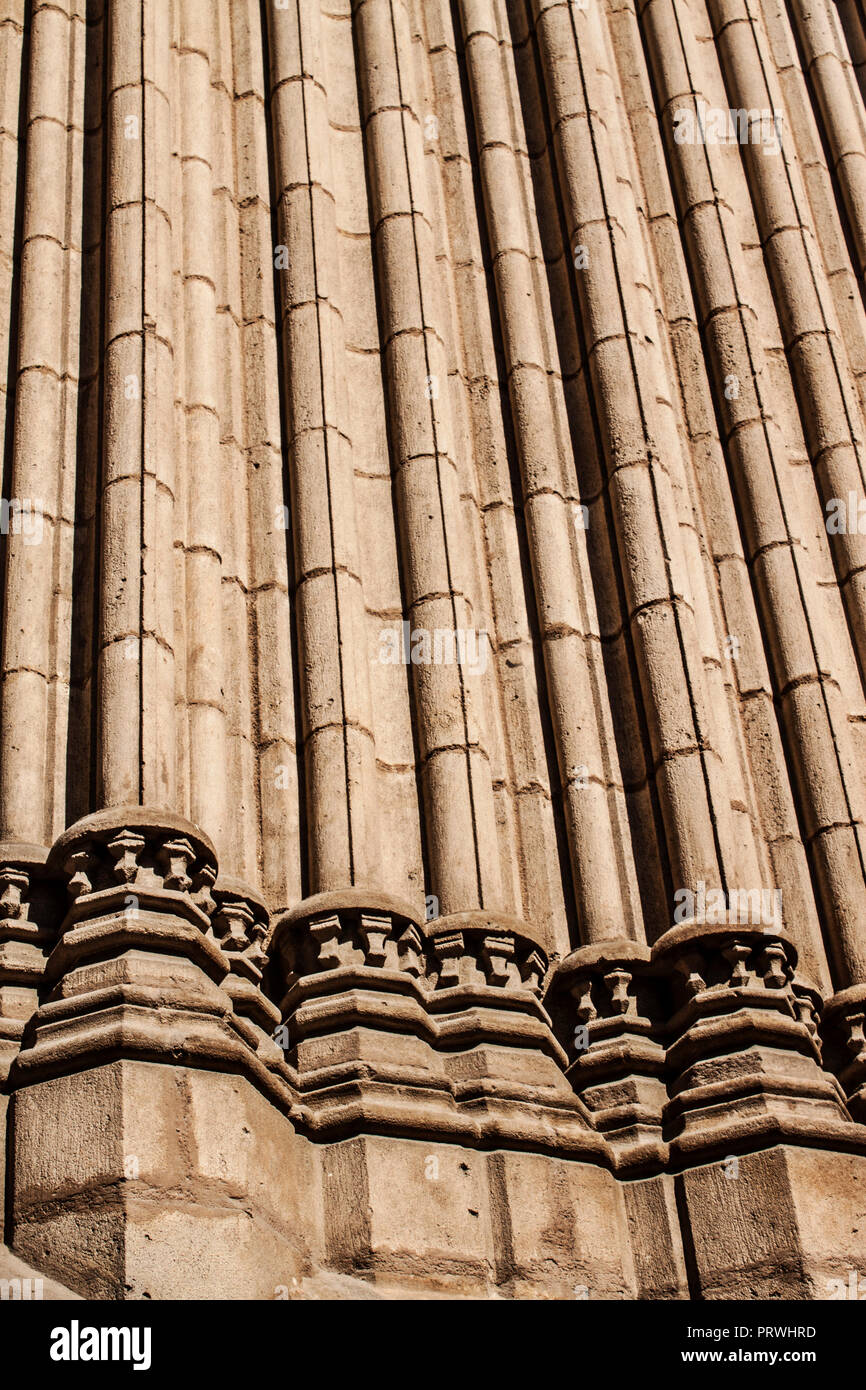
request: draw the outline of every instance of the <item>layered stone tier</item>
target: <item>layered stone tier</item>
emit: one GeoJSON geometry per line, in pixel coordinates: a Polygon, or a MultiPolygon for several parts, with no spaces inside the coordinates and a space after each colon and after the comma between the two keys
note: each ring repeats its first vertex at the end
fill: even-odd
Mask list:
{"type": "Polygon", "coordinates": [[[384,1296],[818,1298],[865,1263],[866,1115],[866,25],[852,0],[0,0],[0,1238],[13,1258],[83,1295],[110,1298],[384,1296]]]}

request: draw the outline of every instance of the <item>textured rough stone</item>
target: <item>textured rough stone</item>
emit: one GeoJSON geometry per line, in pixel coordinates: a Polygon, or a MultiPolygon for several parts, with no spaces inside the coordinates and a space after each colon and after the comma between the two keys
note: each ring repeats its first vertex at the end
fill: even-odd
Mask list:
{"type": "Polygon", "coordinates": [[[0,718],[0,1281],[42,1277],[45,1297],[192,1298],[822,1299],[866,1276],[866,270],[866,27],[853,0],[135,0],[0,0],[0,718]]]}

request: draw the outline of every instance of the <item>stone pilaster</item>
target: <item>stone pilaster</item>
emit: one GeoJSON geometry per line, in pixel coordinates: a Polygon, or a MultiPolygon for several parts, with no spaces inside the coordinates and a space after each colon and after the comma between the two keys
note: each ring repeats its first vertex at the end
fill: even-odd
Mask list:
{"type": "Polygon", "coordinates": [[[47,1271],[62,1268],[78,1291],[101,1297],[269,1296],[301,1268],[300,1236],[286,1225],[285,1176],[274,1186],[270,1149],[291,1151],[293,1131],[286,1117],[292,1099],[278,1051],[265,1032],[273,1011],[256,989],[264,913],[257,897],[231,881],[213,895],[218,863],[209,838],[181,817],[139,806],[101,811],[73,825],[53,846],[46,868],[64,882],[69,900],[58,938],[46,961],[41,1004],[30,1020],[10,1077],[15,1133],[11,1232],[15,1249],[47,1271]]]}
{"type": "Polygon", "coordinates": [[[342,1136],[363,1126],[422,1138],[433,1132],[468,1142],[549,1145],[553,1139],[568,1151],[598,1163],[609,1162],[604,1145],[564,1077],[565,1057],[539,998],[548,958],[528,925],[502,915],[474,912],[457,914],[422,925],[409,906],[388,895],[349,889],[308,899],[276,922],[272,944],[276,969],[282,970],[287,987],[281,1002],[290,1064],[296,1069],[308,1123],[321,1135],[342,1136]]]}

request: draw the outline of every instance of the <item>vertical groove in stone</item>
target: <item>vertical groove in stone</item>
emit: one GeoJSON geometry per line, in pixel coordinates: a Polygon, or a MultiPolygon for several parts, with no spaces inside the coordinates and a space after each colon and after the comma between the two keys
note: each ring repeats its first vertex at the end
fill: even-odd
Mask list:
{"type": "MultiPolygon", "coordinates": [[[[249,572],[247,601],[248,655],[252,678],[251,709],[255,762],[251,792],[256,846],[253,858],[267,901],[276,908],[292,905],[302,896],[303,856],[295,708],[293,635],[289,591],[289,510],[284,492],[284,467],[273,265],[274,244],[269,163],[269,86],[264,47],[264,20],[258,0],[245,0],[230,7],[234,88],[233,153],[238,232],[240,371],[232,374],[240,392],[246,509],[241,522],[246,532],[249,572]]],[[[227,373],[239,364],[236,358],[226,366],[227,373]]]]}
{"type": "Polygon", "coordinates": [[[184,581],[187,622],[185,660],[185,695],[189,764],[189,814],[193,822],[207,826],[220,855],[234,839],[227,826],[227,749],[225,699],[224,624],[222,582],[223,527],[229,525],[223,479],[218,408],[216,347],[217,339],[213,197],[211,58],[215,6],[209,0],[186,0],[177,7],[177,84],[181,96],[177,118],[182,196],[179,245],[183,311],[183,351],[177,383],[183,407],[185,491],[184,581]]]}
{"type": "Polygon", "coordinates": [[[858,789],[838,683],[833,678],[832,647],[847,643],[847,630],[837,630],[832,646],[825,634],[827,618],[815,580],[794,477],[802,465],[788,463],[780,396],[772,389],[772,359],[766,356],[761,334],[763,309],[752,293],[759,276],[747,272],[733,209],[743,206],[737,183],[742,177],[739,150],[728,144],[676,142],[672,130],[678,108],[694,109],[696,95],[713,107],[726,104],[717,69],[714,84],[707,49],[694,39],[693,9],[665,0],[651,0],[641,14],[681,223],[729,466],[731,486],[737,499],[789,761],[795,775],[800,813],[823,907],[831,925],[836,967],[843,978],[857,968],[862,917],[862,872],[860,868],[858,789]]]}
{"type": "Polygon", "coordinates": [[[866,97],[866,25],[860,0],[836,0],[836,9],[844,34],[847,51],[861,95],[866,97]]]}
{"type": "Polygon", "coordinates": [[[56,796],[55,819],[58,826],[66,826],[94,808],[97,773],[97,698],[99,575],[101,565],[100,504],[100,478],[103,441],[102,412],[103,399],[102,376],[104,318],[104,204],[106,3],[92,0],[87,6],[84,66],[83,134],[80,175],[82,186],[81,225],[82,263],[78,305],[70,309],[79,325],[77,424],[77,440],[69,445],[76,450],[72,573],[69,579],[70,604],[65,619],[69,626],[70,692],[65,765],[55,770],[66,796],[56,796]]]}
{"type": "Polygon", "coordinates": [[[374,741],[370,706],[369,659],[365,660],[365,616],[360,574],[349,417],[345,386],[345,359],[326,85],[319,7],[295,3],[285,10],[269,9],[274,150],[281,245],[277,250],[277,279],[282,292],[282,331],[284,343],[295,572],[295,595],[304,722],[310,887],[313,892],[376,882],[379,852],[374,741]]]}
{"type": "MultiPolygon", "coordinates": [[[[426,201],[422,136],[411,68],[408,15],[400,0],[364,0],[353,6],[371,207],[379,282],[381,325],[389,406],[391,462],[403,568],[404,602],[412,628],[433,633],[471,630],[475,621],[462,575],[466,545],[446,394],[438,390],[446,378],[446,363],[438,315],[435,257],[426,201]]],[[[425,826],[433,888],[443,913],[498,905],[501,892],[490,769],[473,677],[457,663],[411,665],[425,811],[425,826]]]]}
{"type": "Polygon", "coordinates": [[[719,788],[720,775],[691,600],[668,471],[655,436],[655,388],[638,347],[635,279],[620,217],[608,134],[589,90],[592,74],[603,62],[595,10],[574,13],[568,6],[533,0],[532,13],[538,36],[571,244],[588,247],[588,267],[576,277],[580,308],[588,337],[592,377],[599,411],[617,539],[648,720],[674,883],[679,886],[703,881],[727,887],[737,874],[729,830],[730,808],[719,788]]]}
{"type": "Polygon", "coordinates": [[[492,6],[485,0],[461,0],[460,8],[482,183],[522,483],[523,505],[561,782],[564,789],[580,937],[587,942],[636,934],[635,914],[626,894],[634,878],[629,845],[616,840],[610,803],[622,790],[602,672],[594,600],[587,584],[586,543],[572,477],[566,468],[568,434],[563,397],[550,380],[538,314],[543,301],[535,270],[537,256],[528,221],[533,205],[521,169],[520,135],[514,128],[515,95],[505,80],[505,41],[492,6]]]}
{"type": "Polygon", "coordinates": [[[85,33],[81,5],[74,0],[58,5],[35,4],[31,10],[17,336],[17,358],[8,513],[4,517],[5,542],[0,777],[0,817],[4,837],[50,842],[64,816],[65,734],[69,700],[69,628],[78,378],[77,346],[81,261],[81,202],[85,33]]]}
{"type": "Polygon", "coordinates": [[[174,486],[171,208],[170,9],[162,0],[114,0],[109,6],[107,78],[106,292],[101,532],[98,804],[137,803],[175,805],[173,588],[174,486]]]}

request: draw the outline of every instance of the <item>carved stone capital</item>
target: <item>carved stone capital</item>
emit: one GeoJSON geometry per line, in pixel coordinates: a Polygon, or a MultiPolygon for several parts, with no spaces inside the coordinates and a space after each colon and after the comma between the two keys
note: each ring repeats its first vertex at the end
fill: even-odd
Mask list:
{"type": "Polygon", "coordinates": [[[62,928],[65,932],[79,922],[120,908],[130,917],[139,909],[175,911],[200,925],[203,930],[208,929],[208,903],[199,901],[203,892],[207,894],[216,877],[217,864],[214,846],[207,835],[182,817],[166,811],[136,806],[110,808],[83,818],[67,829],[54,844],[48,858],[48,869],[66,882],[69,904],[62,928]]]}
{"type": "Polygon", "coordinates": [[[425,934],[429,949],[427,979],[429,988],[435,992],[462,988],[469,995],[488,990],[525,993],[539,999],[549,960],[541,940],[523,920],[504,915],[474,911],[445,916],[426,925],[425,934]]]}
{"type": "Polygon", "coordinates": [[[796,976],[797,949],[780,926],[744,926],[733,915],[724,923],[685,922],[667,931],[653,946],[652,963],[670,983],[670,1011],[666,1027],[669,1100],[665,1108],[664,1127],[673,1152],[693,1159],[776,1135],[808,1142],[832,1136],[842,1146],[856,1139],[839,1081],[822,1067],[821,1049],[814,1018],[816,992],[796,976]]]}
{"type": "Polygon", "coordinates": [[[348,975],[377,989],[383,985],[383,977],[404,974],[413,981],[423,972],[421,920],[409,904],[391,894],[352,888],[310,896],[276,919],[269,950],[275,973],[280,975],[289,996],[289,1009],[297,992],[308,994],[324,988],[325,982],[312,983],[313,978],[339,971],[344,984],[348,975]]]}
{"type": "MultiPolygon", "coordinates": [[[[254,982],[256,954],[267,926],[263,903],[252,891],[243,894],[229,883],[214,924],[207,912],[219,865],[210,838],[184,818],[159,809],[126,806],[107,809],[79,820],[58,838],[48,855],[47,868],[66,890],[67,902],[58,939],[45,965],[43,1000],[31,1023],[15,1065],[16,1086],[84,1065],[96,1066],[115,1057],[135,1057],[175,1064],[247,1071],[256,1083],[274,1092],[278,1082],[259,1052],[262,1036],[255,1014],[272,1027],[272,1011],[254,982]],[[246,921],[243,950],[223,949],[236,943],[227,939],[246,921]]],[[[285,1081],[279,1082],[279,1101],[288,1105],[285,1081]]]]}
{"type": "Polygon", "coordinates": [[[556,1032],[569,1057],[568,1076],[612,1146],[619,1165],[635,1168],[656,1168],[666,1160],[667,1148],[662,1135],[662,1114],[667,1095],[664,1083],[665,1059],[664,1022],[667,1005],[665,983],[653,967],[649,947],[624,937],[601,944],[578,948],[560,962],[551,981],[545,1001],[553,1018],[556,1032]]]}
{"type": "Polygon", "coordinates": [[[59,918],[59,894],[46,869],[48,850],[41,846],[18,842],[0,842],[0,1083],[4,1080],[19,1048],[26,1024],[37,1007],[39,987],[43,976],[47,954],[56,936],[56,925],[59,918]]]}
{"type": "Polygon", "coordinates": [[[268,910],[262,897],[246,881],[221,875],[213,888],[214,907],[210,934],[225,955],[230,971],[221,986],[231,997],[237,1017],[249,1021],[251,1039],[265,1064],[279,1069],[283,1063],[283,1051],[274,1036],[280,1021],[280,1010],[265,992],[263,985],[264,969],[268,960],[266,948],[270,927],[268,910]]]}

